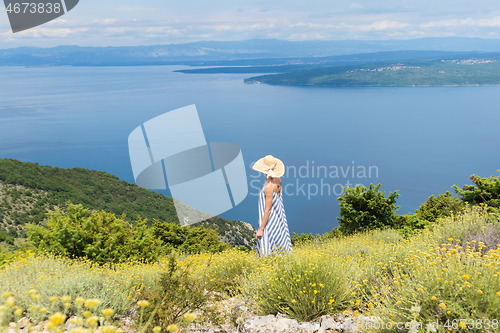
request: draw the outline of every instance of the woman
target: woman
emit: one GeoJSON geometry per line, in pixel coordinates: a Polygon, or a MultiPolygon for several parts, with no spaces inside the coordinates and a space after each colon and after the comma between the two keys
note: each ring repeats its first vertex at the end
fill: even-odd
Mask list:
{"type": "Polygon", "coordinates": [[[280,177],[284,175],[285,169],[283,162],[271,155],[268,155],[260,159],[251,167],[255,170],[266,174],[266,181],[259,195],[259,228],[256,234],[258,253],[262,256],[266,256],[274,252],[288,252],[292,250],[289,231],[286,216],[284,209],[281,188],[281,181],[280,177]]]}

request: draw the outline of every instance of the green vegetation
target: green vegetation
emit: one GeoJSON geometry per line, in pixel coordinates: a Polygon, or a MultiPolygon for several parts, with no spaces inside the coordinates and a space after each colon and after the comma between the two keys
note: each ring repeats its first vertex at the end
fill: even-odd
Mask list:
{"type": "MultiPolygon", "coordinates": [[[[22,162],[10,159],[0,159],[0,221],[4,228],[0,228],[0,239],[6,244],[14,245],[17,238],[21,242],[26,236],[23,226],[28,223],[38,224],[45,220],[47,209],[54,210],[69,201],[89,209],[105,211],[111,213],[132,224],[143,219],[150,225],[154,219],[168,223],[178,223],[176,212],[171,198],[126,182],[108,173],[80,168],[66,169],[40,165],[36,163],[22,162]]],[[[253,238],[254,234],[252,227],[247,224],[237,221],[229,221],[218,217],[214,217],[197,225],[214,229],[220,236],[222,240],[231,244],[248,246],[253,238]]]]}
{"type": "Polygon", "coordinates": [[[262,83],[274,85],[323,86],[445,86],[468,85],[493,85],[500,84],[500,62],[492,58],[474,58],[472,59],[455,59],[411,60],[343,66],[333,66],[329,67],[313,65],[309,65],[309,69],[303,69],[285,73],[259,76],[246,79],[244,83],[262,83]]]}
{"type": "Polygon", "coordinates": [[[396,213],[399,208],[396,204],[396,200],[399,195],[397,191],[393,192],[386,198],[384,193],[379,190],[381,184],[376,185],[370,184],[369,188],[359,185],[352,188],[346,187],[342,196],[338,198],[340,206],[339,230],[344,234],[350,234],[356,232],[386,227],[394,227],[398,218],[396,213]]]}
{"type": "Polygon", "coordinates": [[[440,218],[446,217],[459,212],[465,207],[464,203],[460,201],[457,197],[453,197],[448,190],[445,194],[440,194],[436,197],[433,195],[426,199],[426,201],[417,209],[415,214],[418,219],[423,220],[430,222],[434,222],[440,218]]]}
{"type": "Polygon", "coordinates": [[[498,211],[500,208],[500,176],[492,176],[488,178],[482,178],[475,175],[471,175],[470,178],[474,185],[464,185],[463,188],[459,188],[458,186],[454,185],[455,190],[460,196],[463,202],[471,204],[484,204],[488,206],[490,210],[494,210],[498,211]]]}
{"type": "MultiPolygon", "coordinates": [[[[467,190],[474,192],[481,188],[482,197],[488,200],[468,205],[447,193],[431,197],[412,215],[397,216],[396,191],[387,196],[375,185],[346,189],[344,202],[350,222],[344,235],[340,228],[314,239],[309,235],[293,235],[297,241],[291,254],[260,258],[254,253],[214,246],[214,251],[187,255],[174,253],[182,247],[165,247],[164,241],[171,243],[193,228],[175,226],[156,221],[149,228],[143,219],[132,226],[110,213],[89,210],[80,205],[67,204],[67,208],[51,212],[46,227],[34,226],[37,232],[44,228],[38,237],[60,249],[59,255],[31,252],[0,254],[4,261],[0,267],[0,292],[5,298],[5,305],[0,307],[0,328],[25,316],[36,324],[55,317],[59,312],[88,318],[82,310],[82,303],[97,318],[107,308],[109,324],[118,325],[118,317],[129,316],[149,329],[156,324],[164,330],[171,325],[187,328],[193,320],[196,325],[218,327],[232,323],[239,326],[249,314],[282,314],[300,321],[317,319],[323,315],[342,314],[349,317],[373,316],[385,322],[408,322],[416,325],[440,322],[437,332],[446,332],[445,323],[460,325],[457,319],[484,323],[500,317],[500,215],[495,209],[494,193],[499,177],[481,178],[473,176],[473,185],[466,185],[467,190]],[[84,244],[87,239],[106,248],[108,242],[119,247],[113,233],[127,245],[119,249],[132,254],[127,262],[120,262],[122,257],[109,246],[108,252],[96,256],[103,265],[96,265],[86,254],[70,260],[66,255],[72,245],[84,244]],[[157,241],[164,251],[151,263],[129,249],[136,248],[134,236],[149,243],[157,241]],[[402,236],[401,231],[411,225],[419,227],[402,236]],[[378,209],[381,215],[377,218],[386,223],[374,222],[373,217],[378,209]],[[237,300],[245,306],[235,306],[231,301],[237,300]],[[103,232],[111,227],[116,233],[103,232]],[[69,234],[77,236],[73,239],[68,238],[69,234]],[[119,259],[112,263],[114,256],[119,259]]],[[[212,230],[204,234],[205,244],[217,240],[212,230]]],[[[91,246],[80,253],[97,253],[91,246]]],[[[82,319],[80,325],[92,325],[93,321],[82,319]]]]}

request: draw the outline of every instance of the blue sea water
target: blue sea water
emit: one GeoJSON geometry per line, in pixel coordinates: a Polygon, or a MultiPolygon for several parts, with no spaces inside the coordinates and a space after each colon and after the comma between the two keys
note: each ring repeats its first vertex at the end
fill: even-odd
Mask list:
{"type": "Polygon", "coordinates": [[[230,74],[205,75],[174,73],[182,67],[162,66],[158,67],[44,67],[40,68],[0,67],[0,157],[67,168],[80,167],[109,172],[128,182],[134,182],[128,153],[127,140],[129,133],[143,122],[168,111],[192,104],[197,106],[207,141],[234,142],[240,146],[248,169],[249,195],[239,206],[225,213],[221,217],[242,220],[258,226],[257,194],[265,178],[250,169],[250,164],[265,155],[272,154],[282,159],[288,168],[284,179],[284,202],[291,232],[321,233],[337,226],[338,206],[337,197],[344,185],[357,183],[365,185],[381,183],[385,193],[399,190],[400,213],[413,212],[428,196],[451,190],[451,185],[469,183],[468,175],[492,176],[500,167],[500,111],[498,105],[500,86],[444,87],[321,88],[317,87],[286,87],[244,84],[242,80],[250,75],[230,74]]]}

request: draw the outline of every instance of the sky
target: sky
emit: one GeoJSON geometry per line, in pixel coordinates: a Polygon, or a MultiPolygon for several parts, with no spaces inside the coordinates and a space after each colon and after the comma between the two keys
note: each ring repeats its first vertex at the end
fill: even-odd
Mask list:
{"type": "Polygon", "coordinates": [[[58,19],[23,32],[12,34],[4,7],[0,12],[0,48],[27,46],[39,46],[46,47],[62,45],[99,46],[147,45],[181,43],[211,40],[221,41],[255,39],[309,40],[335,40],[356,39],[369,40],[456,36],[461,37],[500,38],[500,1],[496,0],[352,0],[210,0],[80,0],[79,4],[71,11],[58,19]]]}

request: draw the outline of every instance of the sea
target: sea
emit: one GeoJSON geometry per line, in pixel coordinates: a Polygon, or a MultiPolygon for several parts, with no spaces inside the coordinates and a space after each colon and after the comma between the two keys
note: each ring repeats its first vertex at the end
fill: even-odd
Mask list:
{"type": "Polygon", "coordinates": [[[379,184],[386,195],[397,190],[400,195],[397,201],[399,214],[412,213],[430,196],[453,190],[452,185],[470,184],[469,176],[473,174],[485,177],[499,174],[500,164],[500,86],[418,87],[298,87],[245,84],[243,80],[256,74],[184,74],[175,71],[187,66],[105,67],[0,67],[0,158],[9,158],[65,168],[79,167],[108,172],[128,182],[134,183],[128,147],[128,136],[138,126],[150,119],[175,109],[195,104],[208,142],[231,142],[240,146],[247,171],[248,195],[240,204],[219,216],[258,225],[258,195],[265,177],[250,168],[261,157],[270,154],[282,159],[287,169],[282,181],[285,210],[291,232],[313,234],[327,232],[338,225],[339,199],[346,186],[379,184]]]}

